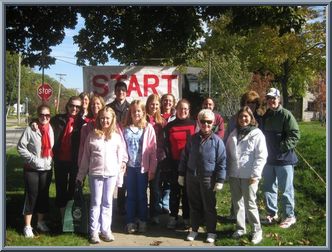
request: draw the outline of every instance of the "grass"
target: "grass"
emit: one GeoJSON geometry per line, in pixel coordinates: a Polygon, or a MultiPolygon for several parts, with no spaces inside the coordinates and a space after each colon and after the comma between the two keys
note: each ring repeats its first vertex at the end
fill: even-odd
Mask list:
{"type": "MultiPolygon", "coordinates": [[[[295,168],[295,194],[296,204],[295,208],[297,219],[297,223],[288,229],[282,229],[275,225],[263,225],[263,241],[257,246],[326,246],[327,241],[326,234],[326,189],[323,183],[299,156],[299,162],[295,168]]],[[[6,152],[6,246],[89,246],[87,238],[79,235],[60,232],[59,214],[54,204],[55,190],[54,181],[52,182],[50,190],[50,197],[51,211],[49,215],[51,229],[56,231],[51,234],[41,234],[35,239],[25,239],[22,234],[23,223],[22,210],[24,191],[22,167],[22,162],[17,153],[15,147],[6,152]]],[[[297,147],[298,151],[326,182],[326,128],[315,122],[309,123],[300,123],[301,139],[297,147]]],[[[235,230],[235,224],[224,217],[229,215],[230,207],[230,194],[228,182],[226,183],[224,189],[217,194],[218,213],[219,219],[217,226],[218,238],[215,245],[222,246],[252,246],[249,235],[245,236],[238,241],[230,237],[235,230]]],[[[262,190],[258,191],[258,202],[261,216],[265,216],[262,190]]],[[[87,184],[84,191],[87,192],[87,184]]]]}

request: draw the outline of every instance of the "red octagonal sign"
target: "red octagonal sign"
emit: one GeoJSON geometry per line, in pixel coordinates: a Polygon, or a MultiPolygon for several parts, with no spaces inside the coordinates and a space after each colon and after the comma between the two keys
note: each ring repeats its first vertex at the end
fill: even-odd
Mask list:
{"type": "Polygon", "coordinates": [[[45,83],[40,85],[39,85],[37,89],[37,94],[39,98],[43,101],[47,101],[51,98],[53,91],[52,87],[47,83],[45,83]]]}

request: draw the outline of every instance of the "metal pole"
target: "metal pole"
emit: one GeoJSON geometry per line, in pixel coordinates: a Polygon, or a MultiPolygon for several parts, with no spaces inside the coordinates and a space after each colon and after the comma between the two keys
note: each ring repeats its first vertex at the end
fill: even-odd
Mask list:
{"type": "Polygon", "coordinates": [[[209,62],[208,67],[209,71],[208,84],[208,96],[211,97],[211,56],[209,56],[209,62]]]}
{"type": "Polygon", "coordinates": [[[20,94],[21,78],[21,52],[19,52],[18,65],[18,88],[17,105],[17,124],[20,125],[20,115],[21,111],[20,106],[20,94]]]}
{"type": "Polygon", "coordinates": [[[55,74],[59,76],[59,87],[57,100],[56,113],[58,113],[60,100],[61,88],[62,83],[61,85],[62,77],[62,76],[66,76],[66,74],[57,73],[55,74]]]}
{"type": "MultiPolygon", "coordinates": [[[[45,60],[44,55],[44,51],[42,51],[42,85],[44,85],[44,66],[45,60]]],[[[45,99],[43,95],[42,99],[42,103],[45,103],[45,99]]]]}

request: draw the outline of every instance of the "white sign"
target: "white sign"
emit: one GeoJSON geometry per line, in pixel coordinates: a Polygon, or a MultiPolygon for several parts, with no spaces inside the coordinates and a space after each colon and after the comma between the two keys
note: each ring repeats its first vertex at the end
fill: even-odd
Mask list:
{"type": "Polygon", "coordinates": [[[172,93],[178,100],[181,95],[181,74],[176,69],[176,67],[165,67],[143,66],[89,66],[87,67],[83,67],[84,91],[95,93],[103,97],[106,103],[111,102],[114,98],[114,86],[117,81],[122,81],[126,83],[128,88],[127,95],[129,102],[135,99],[139,99],[145,102],[148,96],[154,93],[159,95],[161,97],[163,94],[172,93]]]}

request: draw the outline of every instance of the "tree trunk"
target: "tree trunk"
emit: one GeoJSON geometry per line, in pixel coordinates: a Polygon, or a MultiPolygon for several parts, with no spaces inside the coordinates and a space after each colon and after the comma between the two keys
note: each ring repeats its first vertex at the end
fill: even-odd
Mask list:
{"type": "Polygon", "coordinates": [[[286,60],[283,64],[283,74],[280,79],[281,81],[281,90],[283,98],[283,107],[288,108],[289,104],[288,83],[289,77],[290,65],[288,60],[286,60]]]}

